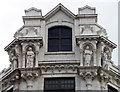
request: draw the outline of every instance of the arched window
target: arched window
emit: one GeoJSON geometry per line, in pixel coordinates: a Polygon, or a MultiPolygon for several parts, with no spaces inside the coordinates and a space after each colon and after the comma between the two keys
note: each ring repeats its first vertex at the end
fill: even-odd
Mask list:
{"type": "Polygon", "coordinates": [[[48,52],[53,52],[68,51],[72,51],[72,28],[62,26],[58,26],[56,27],[55,27],[48,29],[48,52]]]}

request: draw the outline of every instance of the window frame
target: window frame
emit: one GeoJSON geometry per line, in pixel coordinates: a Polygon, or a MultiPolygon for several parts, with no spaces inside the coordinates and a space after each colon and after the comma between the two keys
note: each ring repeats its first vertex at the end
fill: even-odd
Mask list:
{"type": "MultiPolygon", "coordinates": [[[[48,33],[48,35],[47,35],[47,39],[49,39],[47,40],[47,51],[48,53],[55,53],[55,52],[61,53],[61,52],[72,52],[73,51],[73,32],[72,31],[73,30],[72,27],[69,27],[69,26],[54,26],[54,27],[50,27],[50,28],[48,28],[48,32],[47,33],[48,33]],[[59,44],[58,44],[58,51],[51,51],[49,50],[49,41],[50,39],[58,39],[59,42],[59,44]],[[58,28],[59,31],[58,32],[60,33],[58,35],[60,35],[58,37],[49,37],[49,32],[52,29],[58,28]],[[71,35],[70,36],[64,36],[60,34],[62,33],[62,29],[66,30],[65,29],[71,29],[69,31],[71,35]],[[65,41],[66,38],[66,39],[71,41],[69,45],[66,44],[66,45],[64,44],[64,45],[62,45],[62,40],[65,41]],[[66,50],[63,50],[62,47],[64,47],[64,46],[69,46],[70,47],[70,50],[68,50],[66,49],[66,50]],[[66,28],[64,29],[64,28],[66,28]]],[[[55,45],[52,45],[55,46],[55,45]]]]}
{"type": "MultiPolygon", "coordinates": [[[[44,78],[44,92],[48,92],[51,91],[49,92],[54,91],[56,92],[57,91],[68,91],[66,92],[70,91],[75,92],[75,77],[53,77],[55,78],[51,77],[53,78],[44,78]],[[57,84],[58,88],[50,88],[46,89],[46,81],[49,82],[47,81],[52,81],[53,83],[53,80],[55,84],[56,81],[57,79],[58,86],[57,84]],[[73,88],[61,88],[64,83],[64,85],[73,84],[73,88]],[[62,82],[64,81],[66,81],[64,80],[68,81],[72,80],[73,82],[74,83],[69,82],[71,83],[66,82],[68,83],[63,82],[65,83],[62,82]]],[[[53,84],[48,84],[51,86],[53,84]]],[[[54,83],[53,85],[55,85],[54,83]]]]}

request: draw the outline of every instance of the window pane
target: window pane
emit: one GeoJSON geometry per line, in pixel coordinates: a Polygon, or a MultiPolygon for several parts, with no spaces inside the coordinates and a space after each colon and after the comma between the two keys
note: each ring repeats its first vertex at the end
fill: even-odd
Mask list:
{"type": "Polygon", "coordinates": [[[63,28],[65,27],[61,28],[61,37],[72,37],[72,32],[71,28],[63,28]]]}
{"type": "Polygon", "coordinates": [[[57,28],[53,28],[49,29],[48,33],[48,37],[53,37],[51,38],[57,37],[58,39],[59,35],[59,28],[55,27],[57,28]]]}
{"type": "Polygon", "coordinates": [[[71,45],[72,44],[72,40],[70,39],[62,39],[61,41],[61,45],[71,45]]]}
{"type": "Polygon", "coordinates": [[[61,51],[72,51],[72,45],[62,45],[61,51]]]}
{"type": "Polygon", "coordinates": [[[59,45],[59,39],[49,39],[48,42],[49,45],[59,45]]]}
{"type": "Polygon", "coordinates": [[[55,52],[59,51],[59,45],[49,45],[48,50],[50,52],[55,52]]]}

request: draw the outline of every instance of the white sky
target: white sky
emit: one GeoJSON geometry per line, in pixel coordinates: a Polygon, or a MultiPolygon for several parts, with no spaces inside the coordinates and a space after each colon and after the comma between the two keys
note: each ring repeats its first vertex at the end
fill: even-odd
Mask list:
{"type": "MultiPolygon", "coordinates": [[[[78,12],[78,8],[82,7],[86,5],[88,5],[92,7],[96,7],[96,11],[98,15],[98,24],[105,28],[108,34],[109,39],[118,45],[118,0],[50,0],[53,2],[51,2],[47,0],[1,0],[0,3],[0,71],[3,69],[8,67],[10,63],[9,61],[9,57],[7,53],[7,52],[4,51],[4,47],[8,45],[14,38],[13,37],[14,33],[21,27],[22,27],[23,23],[22,16],[26,15],[24,13],[25,8],[26,9],[28,9],[31,7],[35,7],[39,9],[42,9],[42,14],[43,16],[52,9],[59,3],[61,3],[71,11],[75,14],[79,13],[78,12]]],[[[117,66],[118,62],[118,48],[117,48],[113,51],[113,55],[112,59],[117,66]]]]}

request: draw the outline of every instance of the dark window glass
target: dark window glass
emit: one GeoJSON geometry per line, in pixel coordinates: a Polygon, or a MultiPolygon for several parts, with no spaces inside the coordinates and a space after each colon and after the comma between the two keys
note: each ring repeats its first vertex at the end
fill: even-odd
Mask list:
{"type": "Polygon", "coordinates": [[[75,79],[73,78],[45,78],[44,81],[44,85],[45,89],[44,87],[44,92],[74,92],[75,90],[75,79]]]}
{"type": "Polygon", "coordinates": [[[108,85],[108,92],[118,92],[118,90],[108,85]]]}
{"type": "Polygon", "coordinates": [[[67,27],[61,26],[57,26],[59,27],[54,27],[49,29],[48,32],[48,51],[51,52],[66,51],[72,51],[72,29],[67,27]]]}
{"type": "Polygon", "coordinates": [[[8,92],[13,92],[13,88],[9,89],[11,90],[5,91],[8,92]]]}
{"type": "Polygon", "coordinates": [[[59,38],[59,28],[55,27],[57,28],[53,28],[49,29],[49,39],[50,37],[53,38],[59,38]]]}
{"type": "Polygon", "coordinates": [[[71,45],[72,43],[71,39],[61,39],[61,45],[71,45]]]}
{"type": "Polygon", "coordinates": [[[61,28],[61,35],[64,39],[64,37],[68,38],[66,37],[71,37],[72,35],[72,31],[69,31],[72,29],[68,28],[61,28]]]}

